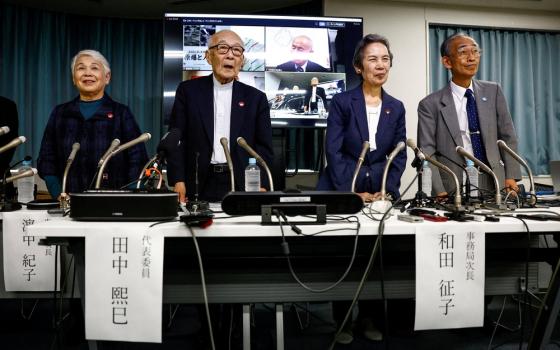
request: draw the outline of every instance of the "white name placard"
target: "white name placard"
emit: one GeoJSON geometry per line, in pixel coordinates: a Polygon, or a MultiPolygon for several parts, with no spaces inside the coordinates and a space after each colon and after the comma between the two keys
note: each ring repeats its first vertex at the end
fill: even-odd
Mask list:
{"type": "Polygon", "coordinates": [[[416,231],[416,299],[415,330],[440,329],[471,327],[479,327],[483,325],[484,311],[485,253],[485,233],[480,230],[472,230],[466,225],[460,225],[451,229],[434,230],[433,226],[426,228],[419,224],[416,231]]]}
{"type": "MultiPolygon", "coordinates": [[[[19,210],[12,212],[3,212],[3,249],[4,281],[6,291],[27,291],[31,292],[46,291],[53,291],[55,287],[55,246],[38,246],[39,238],[27,234],[27,227],[39,222],[49,221],[49,216],[46,211],[19,210]]],[[[58,252],[56,290],[60,289],[60,252],[58,252]]]]}
{"type": "Polygon", "coordinates": [[[87,339],[140,342],[161,342],[163,263],[163,234],[156,229],[150,229],[146,223],[128,223],[100,229],[86,236],[85,261],[85,322],[87,339]]]}

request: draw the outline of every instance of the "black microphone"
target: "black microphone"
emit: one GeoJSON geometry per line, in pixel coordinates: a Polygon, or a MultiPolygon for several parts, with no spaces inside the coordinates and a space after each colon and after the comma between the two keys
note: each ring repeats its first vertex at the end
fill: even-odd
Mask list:
{"type": "Polygon", "coordinates": [[[199,195],[199,160],[200,152],[196,151],[195,154],[195,187],[194,200],[188,202],[187,207],[192,214],[196,214],[200,211],[205,211],[209,210],[209,203],[206,201],[200,201],[198,197],[199,195]]]}
{"type": "Polygon", "coordinates": [[[181,144],[181,130],[177,128],[172,128],[163,136],[159,143],[157,147],[157,151],[158,157],[160,161],[164,159],[179,148],[181,144]]]}

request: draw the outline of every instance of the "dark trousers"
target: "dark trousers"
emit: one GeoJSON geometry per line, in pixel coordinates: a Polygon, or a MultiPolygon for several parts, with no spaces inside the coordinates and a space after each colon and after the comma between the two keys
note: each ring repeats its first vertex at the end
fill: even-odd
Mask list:
{"type": "Polygon", "coordinates": [[[200,200],[204,200],[210,202],[218,202],[222,200],[225,195],[229,192],[231,188],[230,175],[230,171],[225,171],[223,166],[219,167],[215,167],[212,163],[208,170],[208,174],[207,178],[205,182],[204,188],[200,189],[199,198],[200,200]],[[216,170],[220,170],[219,172],[216,170]]]}

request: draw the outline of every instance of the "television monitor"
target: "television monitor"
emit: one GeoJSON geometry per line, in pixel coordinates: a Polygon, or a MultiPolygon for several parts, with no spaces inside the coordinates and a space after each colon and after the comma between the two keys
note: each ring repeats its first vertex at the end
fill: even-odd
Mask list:
{"type": "Polygon", "coordinates": [[[233,30],[243,39],[245,47],[245,60],[238,78],[242,82],[260,89],[266,94],[271,110],[272,127],[326,127],[326,120],[330,101],[335,94],[358,85],[360,81],[353,68],[352,61],[355,46],[363,34],[363,20],[359,18],[276,16],[256,15],[179,14],[168,12],[165,16],[164,27],[164,60],[163,83],[164,92],[163,105],[165,122],[167,125],[173,104],[176,87],[182,81],[211,74],[211,66],[205,61],[205,53],[210,36],[216,32],[225,29],[233,30]],[[318,80],[318,86],[324,90],[325,94],[316,93],[312,96],[311,81],[314,77],[318,80]]]}

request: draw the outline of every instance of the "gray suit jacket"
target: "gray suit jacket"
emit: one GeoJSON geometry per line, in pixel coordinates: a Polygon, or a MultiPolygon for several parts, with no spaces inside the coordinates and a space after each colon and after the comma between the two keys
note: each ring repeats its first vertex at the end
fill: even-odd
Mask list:
{"type": "MultiPolygon", "coordinates": [[[[509,155],[501,152],[496,143],[500,138],[517,153],[517,137],[504,95],[499,85],[494,82],[473,80],[473,86],[479,117],[481,133],[488,161],[491,168],[496,174],[500,183],[500,187],[504,186],[505,178],[521,179],[520,165],[509,155]]],[[[433,155],[436,159],[450,168],[458,176],[460,184],[464,173],[461,168],[449,161],[446,157],[460,164],[464,164],[465,160],[455,152],[456,146],[464,146],[462,140],[458,119],[450,85],[425,97],[418,105],[418,146],[428,155],[433,155]],[[437,156],[437,151],[444,156],[437,156]]],[[[432,189],[435,194],[442,192],[451,192],[455,190],[454,180],[446,173],[432,166],[432,189]]]]}

